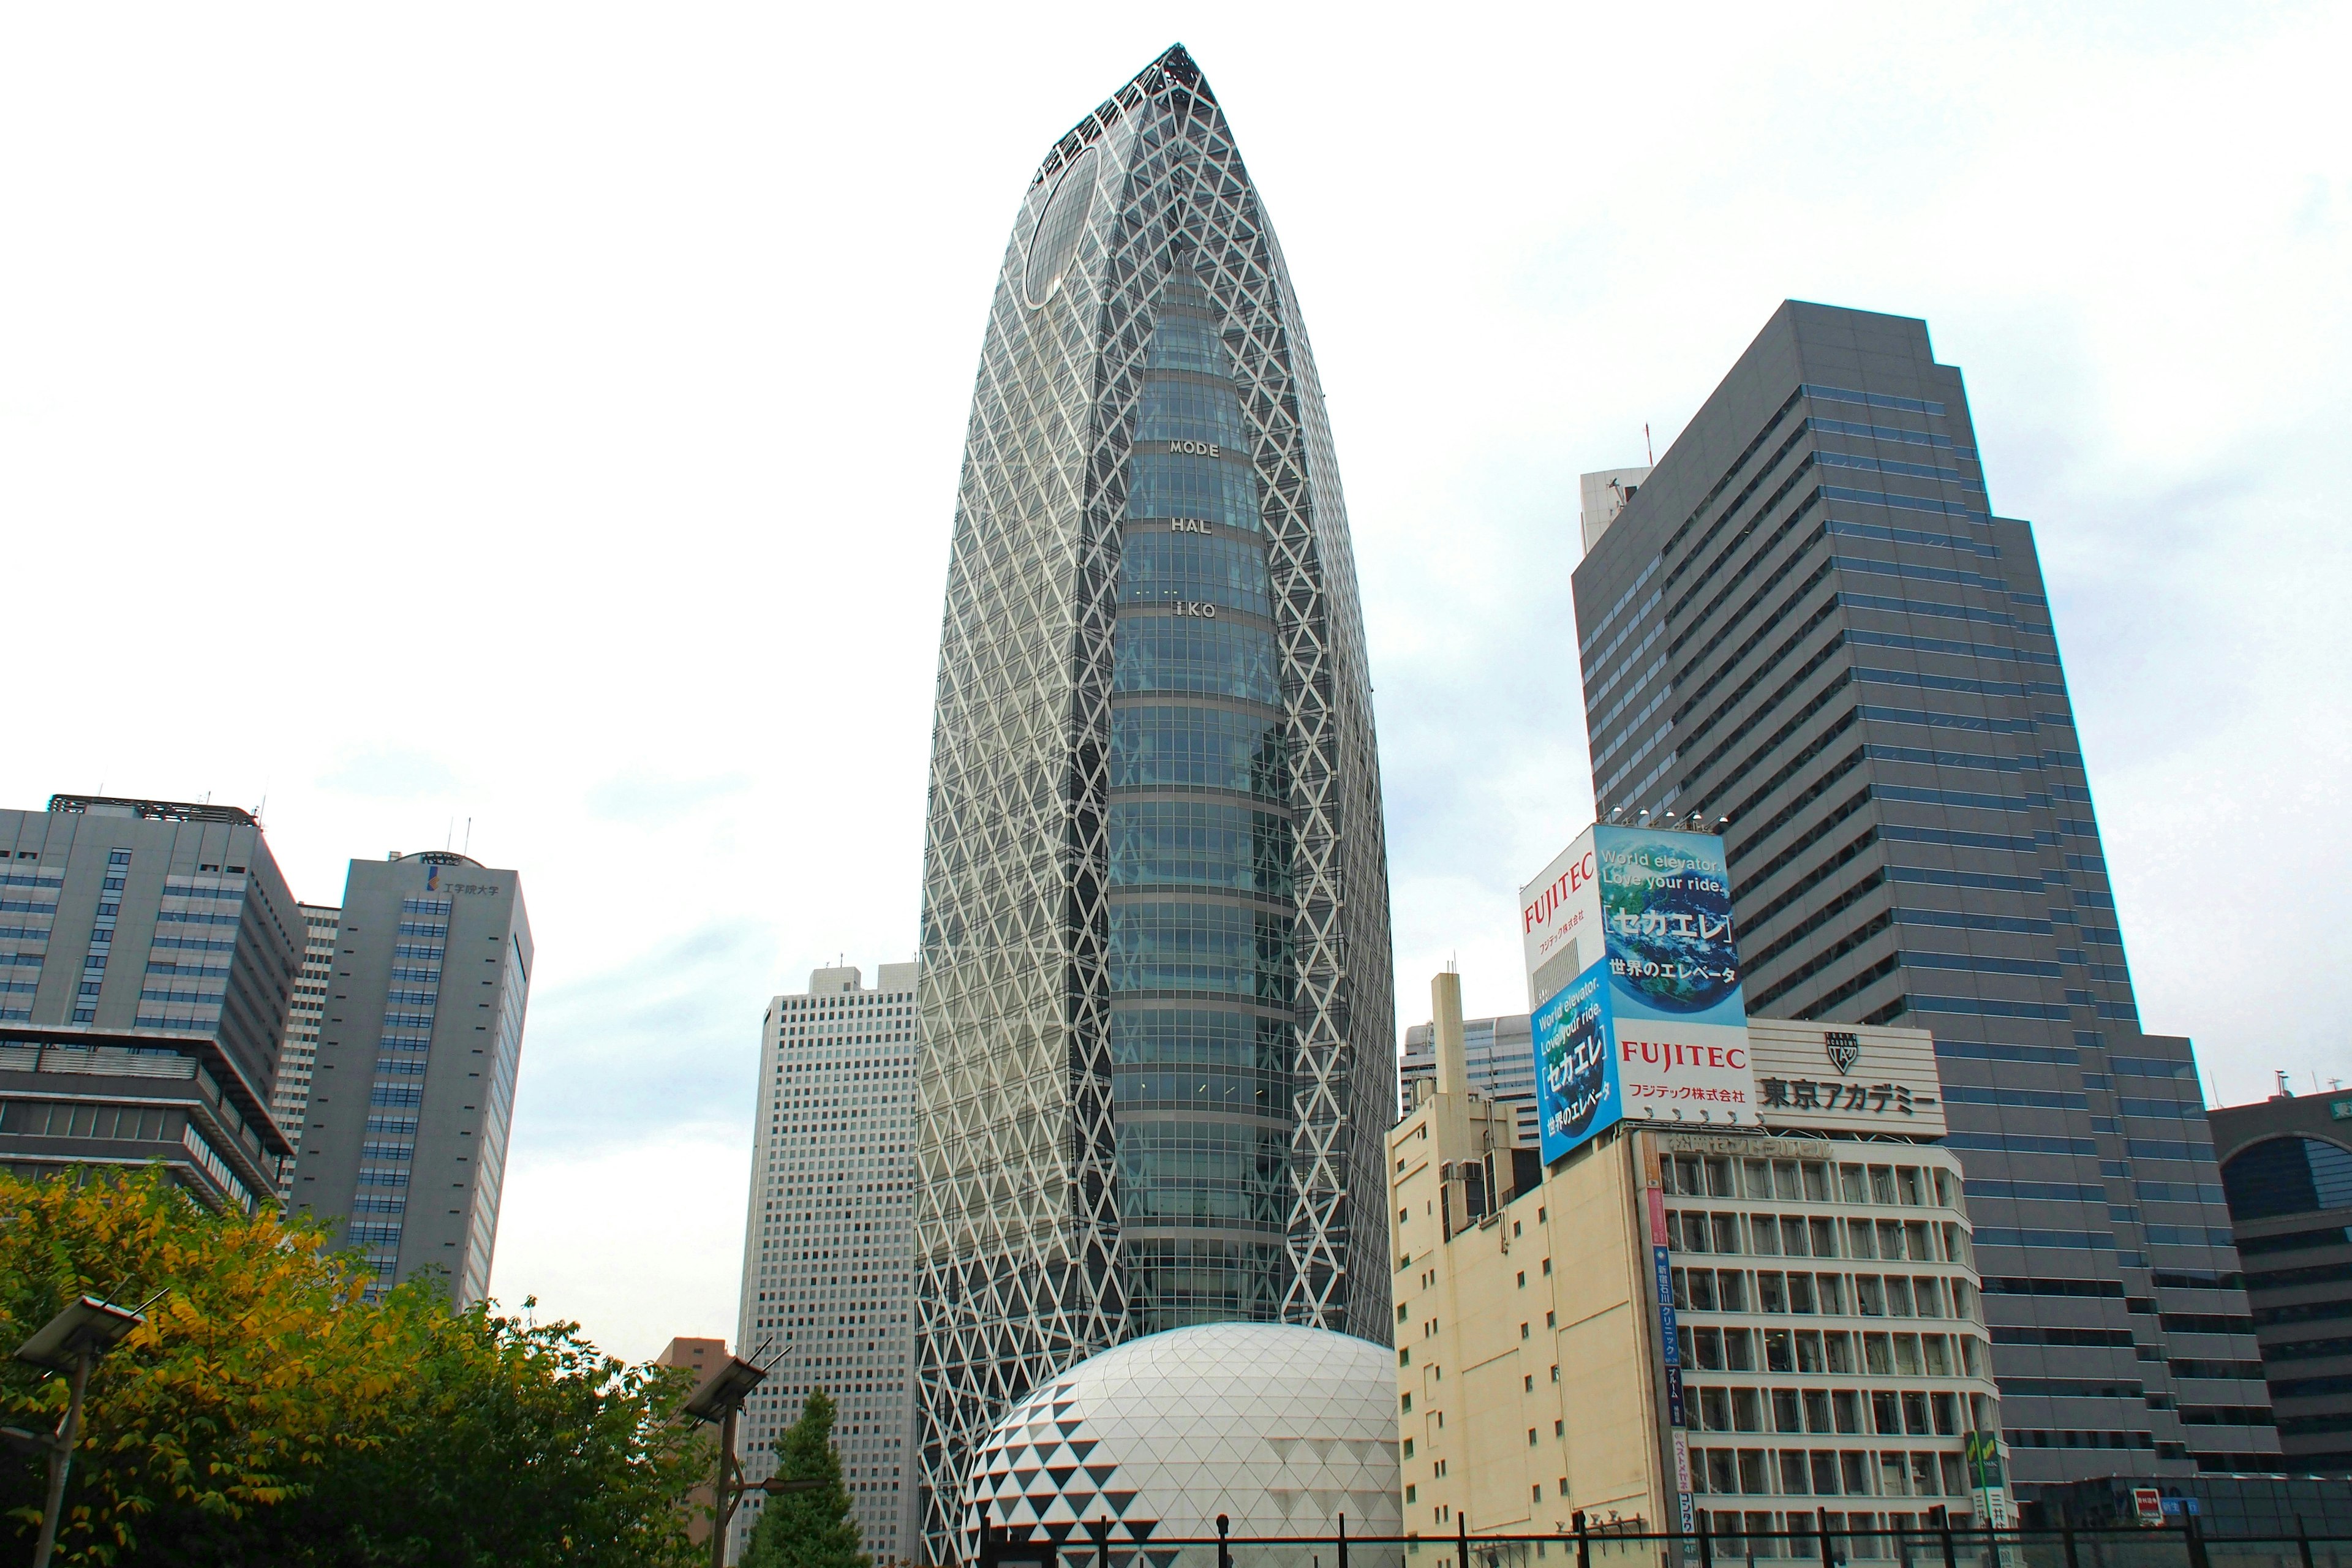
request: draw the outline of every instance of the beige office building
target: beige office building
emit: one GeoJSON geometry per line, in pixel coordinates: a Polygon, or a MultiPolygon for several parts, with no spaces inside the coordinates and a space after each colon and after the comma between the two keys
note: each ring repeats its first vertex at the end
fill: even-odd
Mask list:
{"type": "MultiPolygon", "coordinates": [[[[340,908],[305,904],[299,905],[305,929],[303,958],[292,989],[272,1095],[272,1114],[298,1150],[315,1074],[319,1041],[331,980],[341,913],[340,908]]],[[[295,1162],[286,1161],[278,1190],[281,1200],[289,1197],[295,1162]]]]}
{"type": "Polygon", "coordinates": [[[1986,1517],[2006,1523],[2006,1497],[1969,1492],[1964,1456],[1971,1431],[1998,1432],[1998,1413],[1957,1159],[1933,1142],[1945,1130],[1931,1040],[1924,1032],[1755,1019],[1748,1024],[1761,1131],[1623,1121],[1546,1168],[1517,1139],[1516,1110],[1467,1089],[1462,1061],[1458,979],[1435,981],[1437,1073],[1389,1137],[1405,1529],[1424,1533],[1507,1534],[1566,1530],[1580,1511],[1591,1528],[1675,1529],[1703,1521],[1717,1535],[1795,1530],[1870,1531],[1986,1517]]]}

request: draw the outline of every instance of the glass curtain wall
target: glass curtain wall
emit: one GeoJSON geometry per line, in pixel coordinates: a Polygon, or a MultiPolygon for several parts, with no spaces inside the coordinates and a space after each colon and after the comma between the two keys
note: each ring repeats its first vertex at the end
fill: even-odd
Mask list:
{"type": "Polygon", "coordinates": [[[1292,950],[1294,826],[1283,755],[1278,666],[1256,480],[1245,453],[1242,406],[1217,309],[1195,275],[1180,267],[1162,288],[1141,380],[1120,558],[1108,809],[1110,1029],[1118,1190],[1131,1332],[1140,1334],[1206,1321],[1277,1319],[1283,1303],[1292,1110],[1288,1079],[1296,975],[1292,950]]]}

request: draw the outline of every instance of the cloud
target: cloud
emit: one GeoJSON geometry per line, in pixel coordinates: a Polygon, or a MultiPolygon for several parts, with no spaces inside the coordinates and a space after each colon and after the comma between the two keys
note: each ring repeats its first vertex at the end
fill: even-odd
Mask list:
{"type": "Polygon", "coordinates": [[[635,771],[608,778],[591,788],[586,798],[590,810],[598,817],[617,822],[647,823],[683,816],[699,805],[747,790],[752,782],[743,775],[690,780],[635,771]]]}
{"type": "MultiPolygon", "coordinates": [[[[708,922],[634,957],[572,979],[549,979],[531,999],[517,1092],[515,1144],[574,1149],[599,1148],[652,1135],[665,1126],[749,1116],[761,1014],[769,995],[772,931],[761,921],[708,922]]],[[[624,911],[633,907],[623,898],[614,906],[624,911]]]]}
{"type": "Polygon", "coordinates": [[[579,1319],[600,1348],[635,1362],[649,1359],[676,1336],[733,1338],[751,1154],[743,1128],[731,1122],[690,1121],[587,1150],[542,1145],[517,1148],[509,1159],[490,1289],[506,1310],[519,1310],[527,1295],[539,1297],[538,1316],[579,1319]]]}
{"type": "Polygon", "coordinates": [[[320,775],[316,783],[322,788],[362,796],[393,800],[422,798],[446,795],[460,786],[457,775],[437,757],[418,750],[380,749],[347,754],[331,772],[320,775]]]}

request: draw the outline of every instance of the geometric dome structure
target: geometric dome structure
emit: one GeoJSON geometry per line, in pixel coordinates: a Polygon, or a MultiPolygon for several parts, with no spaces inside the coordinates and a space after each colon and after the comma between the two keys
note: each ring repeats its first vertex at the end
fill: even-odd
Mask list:
{"type": "Polygon", "coordinates": [[[1224,1513],[1235,1536],[1329,1535],[1343,1513],[1349,1535],[1398,1535],[1402,1530],[1394,1352],[1377,1343],[1324,1330],[1269,1323],[1223,1322],[1172,1330],[1128,1342],[1076,1365],[1010,1411],[977,1450],[964,1490],[960,1531],[964,1563],[975,1562],[979,1508],[992,1524],[1087,1548],[1099,1521],[1108,1521],[1114,1565],[1126,1557],[1118,1545],[1216,1535],[1215,1519],[1224,1513]]]}

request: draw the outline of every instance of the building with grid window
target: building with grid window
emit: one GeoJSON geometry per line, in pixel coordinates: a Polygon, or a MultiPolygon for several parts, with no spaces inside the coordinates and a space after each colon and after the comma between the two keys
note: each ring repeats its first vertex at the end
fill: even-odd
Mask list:
{"type": "MultiPolygon", "coordinates": [[[[770,1375],[745,1405],[742,1438],[746,1478],[757,1481],[772,1472],[777,1435],[797,1418],[808,1392],[822,1387],[837,1405],[834,1440],[866,1552],[881,1563],[919,1560],[914,1411],[914,1113],[918,964],[881,964],[874,988],[865,988],[857,967],[817,969],[803,994],[775,996],[764,1019],[737,1342],[770,1375]]],[[[765,1501],[764,1494],[750,1493],[737,1517],[730,1551],[740,1554],[765,1501]]]]}
{"type": "MultiPolygon", "coordinates": [[[[1533,1148],[1538,1140],[1535,1059],[1529,1016],[1519,1015],[1464,1020],[1463,1056],[1467,1088],[1475,1089],[1489,1104],[1507,1108],[1517,1122],[1517,1142],[1533,1148]]],[[[1416,1024],[1406,1028],[1400,1074],[1405,1105],[1416,1105],[1420,1084],[1433,1083],[1435,1075],[1434,1025],[1416,1024]]]]}
{"type": "MultiPolygon", "coordinates": [[[[295,978],[272,1095],[272,1111],[290,1142],[299,1147],[316,1064],[318,1044],[332,973],[340,910],[303,903],[299,907],[305,935],[301,966],[295,978]]],[[[285,1196],[293,1173],[289,1162],[279,1194],[285,1196]]]]}
{"type": "Polygon", "coordinates": [[[373,1268],[380,1289],[425,1271],[443,1275],[457,1307],[478,1301],[488,1290],[533,951],[518,872],[488,868],[461,854],[429,852],[350,862],[313,1079],[289,1202],[334,1223],[373,1268]]]}
{"type": "Polygon", "coordinates": [[[1979,1491],[1967,1461],[1970,1434],[1998,1431],[2000,1418],[1958,1160],[1932,1142],[1943,1130],[1931,1041],[1916,1029],[1834,1030],[1791,1021],[1752,1019],[1748,1028],[1763,1125],[1717,1130],[1624,1120],[1545,1167],[1536,1148],[1517,1142],[1516,1110],[1464,1086],[1458,986],[1447,973],[1434,988],[1437,1069],[1389,1138],[1405,1529],[1507,1534],[1566,1530],[1579,1511],[1596,1528],[1708,1530],[1718,1538],[1771,1531],[1913,1530],[1942,1521],[2009,1523],[2006,1494],[1979,1491]]]}
{"type": "Polygon", "coordinates": [[[1385,850],[1364,637],[1332,442],[1295,289],[1214,93],[1180,47],[1118,89],[1052,147],[1029,183],[991,306],[961,483],[944,617],[926,839],[918,1148],[920,1390],[927,1552],[944,1557],[971,1454],[1010,1405],[1094,1352],[1156,1330],[1224,1320],[1294,1322],[1381,1340],[1389,1332],[1376,1173],[1396,1090],[1385,850]]]}
{"type": "Polygon", "coordinates": [[[1748,1010],[1804,1019],[1927,1028],[1935,1038],[1952,1131],[1943,1144],[1962,1159],[2021,1497],[2074,1478],[2273,1469],[2279,1453],[2189,1041],[2142,1032],[2031,524],[1993,513],[1960,371],[1935,360],[1924,321],[1793,301],[1784,303],[1574,570],[1579,652],[1598,810],[1614,823],[1701,818],[1726,841],[1748,1010]]]}
{"type": "Polygon", "coordinates": [[[2282,1083],[2280,1092],[2261,1103],[2213,1109],[2211,1121],[2253,1326],[2280,1436],[2281,1468],[2295,1472],[2352,1473],[2352,1095],[2341,1090],[2295,1097],[2282,1083]]]}
{"type": "Polygon", "coordinates": [[[22,1177],[50,1175],[85,1166],[159,1164],[207,1205],[251,1208],[276,1196],[289,1140],[271,1113],[271,1094],[301,942],[301,917],[252,814],[202,804],[57,795],[44,812],[0,811],[0,1161],[22,1177]]]}

